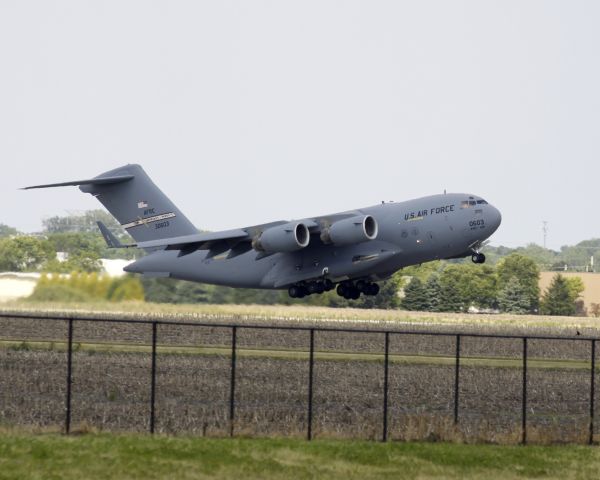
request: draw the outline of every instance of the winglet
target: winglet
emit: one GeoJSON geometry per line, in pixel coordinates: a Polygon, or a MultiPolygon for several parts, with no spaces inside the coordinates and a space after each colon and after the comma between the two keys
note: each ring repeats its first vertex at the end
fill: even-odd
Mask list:
{"type": "Polygon", "coordinates": [[[136,247],[136,244],[127,244],[125,245],[120,243],[120,242],[108,229],[101,221],[97,221],[97,225],[109,248],[129,248],[136,247]]]}

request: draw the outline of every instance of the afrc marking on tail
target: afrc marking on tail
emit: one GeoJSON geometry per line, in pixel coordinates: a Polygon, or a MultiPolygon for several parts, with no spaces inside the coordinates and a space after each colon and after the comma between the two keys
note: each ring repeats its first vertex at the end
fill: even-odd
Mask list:
{"type": "MultiPolygon", "coordinates": [[[[124,228],[129,229],[138,226],[148,224],[162,220],[173,218],[177,215],[172,212],[145,218],[141,218],[135,221],[120,225],[124,228]]],[[[169,222],[162,222],[162,226],[169,226],[169,222]]],[[[159,229],[161,227],[155,226],[159,229]]]]}
{"type": "Polygon", "coordinates": [[[94,195],[130,234],[137,243],[123,246],[101,222],[98,227],[110,248],[138,247],[149,253],[124,269],[129,272],[237,287],[275,289],[287,289],[290,296],[298,298],[331,290],[337,286],[337,293],[348,299],[357,299],[361,294],[376,295],[380,289],[376,282],[387,278],[402,267],[438,259],[471,257],[474,263],[484,263],[485,257],[478,249],[497,229],[501,222],[500,212],[482,198],[472,194],[449,193],[424,197],[397,203],[385,203],[343,212],[291,221],[285,220],[220,232],[200,233],[138,165],[126,165],[87,180],[32,186],[25,189],[78,185],[81,191],[94,195]]]}

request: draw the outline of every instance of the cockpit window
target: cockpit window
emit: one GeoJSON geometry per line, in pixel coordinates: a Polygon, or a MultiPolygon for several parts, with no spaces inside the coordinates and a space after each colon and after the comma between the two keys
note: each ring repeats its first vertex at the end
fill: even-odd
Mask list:
{"type": "Polygon", "coordinates": [[[461,210],[462,209],[471,208],[477,205],[484,205],[489,203],[483,199],[475,200],[474,201],[474,197],[469,197],[469,200],[462,201],[460,205],[461,210]]]}

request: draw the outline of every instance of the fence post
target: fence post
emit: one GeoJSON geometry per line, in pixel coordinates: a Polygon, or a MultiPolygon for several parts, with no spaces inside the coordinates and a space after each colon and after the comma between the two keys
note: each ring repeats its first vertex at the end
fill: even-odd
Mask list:
{"type": "Polygon", "coordinates": [[[383,430],[382,441],[385,442],[387,441],[388,433],[388,384],[389,362],[389,332],[385,332],[385,342],[384,365],[384,391],[383,414],[383,430]]]}
{"type": "Polygon", "coordinates": [[[72,373],[73,327],[73,319],[69,317],[68,324],[68,338],[67,361],[67,379],[66,402],[65,434],[70,434],[71,416],[71,401],[72,379],[72,373]]]}
{"type": "Polygon", "coordinates": [[[237,332],[237,326],[232,326],[232,335],[231,366],[230,389],[229,422],[230,420],[230,436],[233,437],[234,433],[234,426],[235,404],[235,384],[236,362],[236,354],[237,332]]]}
{"type": "Polygon", "coordinates": [[[454,397],[454,423],[456,424],[458,423],[459,401],[459,381],[460,359],[460,355],[461,335],[457,333],[456,338],[456,345],[455,368],[455,374],[454,397]]]}
{"type": "Polygon", "coordinates": [[[590,413],[589,436],[589,445],[593,444],[594,434],[594,414],[595,386],[595,345],[596,341],[591,339],[591,368],[590,391],[590,413]]]}
{"type": "Polygon", "coordinates": [[[527,337],[523,337],[523,374],[522,397],[522,444],[526,444],[527,440],[527,337]]]}
{"type": "Polygon", "coordinates": [[[310,330],[310,340],[309,363],[309,372],[308,395],[308,401],[307,436],[307,440],[312,440],[312,433],[313,391],[314,360],[314,335],[315,331],[313,327],[310,330]]]}
{"type": "Polygon", "coordinates": [[[150,433],[154,435],[155,429],[155,403],[156,381],[156,355],[157,333],[157,323],[155,320],[152,324],[152,347],[151,370],[151,385],[150,408],[150,433]]]}

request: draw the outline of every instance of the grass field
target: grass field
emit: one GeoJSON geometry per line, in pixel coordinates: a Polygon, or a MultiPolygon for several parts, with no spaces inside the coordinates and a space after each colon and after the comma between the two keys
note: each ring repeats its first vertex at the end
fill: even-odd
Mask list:
{"type": "Polygon", "coordinates": [[[337,441],[315,441],[260,439],[209,439],[182,437],[92,434],[67,437],[53,434],[33,435],[6,432],[0,436],[0,479],[161,479],[165,478],[190,479],[345,479],[521,479],[528,478],[561,479],[597,479],[600,471],[600,450],[595,447],[568,446],[536,447],[484,446],[437,443],[388,443],[337,441]]]}

